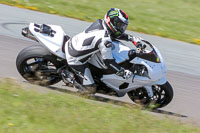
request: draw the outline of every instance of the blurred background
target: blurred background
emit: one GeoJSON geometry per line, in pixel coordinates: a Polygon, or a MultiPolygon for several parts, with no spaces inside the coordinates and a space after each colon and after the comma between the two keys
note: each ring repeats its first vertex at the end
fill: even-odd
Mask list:
{"type": "Polygon", "coordinates": [[[39,11],[66,16],[92,22],[98,19],[104,18],[105,13],[112,7],[119,8],[123,10],[128,14],[130,21],[128,28],[129,30],[165,37],[183,41],[196,44],[200,44],[200,0],[139,0],[127,0],[123,1],[119,0],[1,0],[0,3],[6,3],[4,4],[14,5],[22,8],[26,8],[39,11]]]}
{"type": "MultiPolygon", "coordinates": [[[[200,68],[199,70],[200,60],[199,48],[200,42],[200,0],[128,0],[124,1],[120,0],[0,0],[0,38],[0,77],[12,77],[25,83],[27,82],[17,73],[15,61],[18,53],[24,48],[28,46],[35,45],[35,43],[25,38],[21,35],[21,29],[27,26],[30,22],[61,25],[67,35],[72,36],[82,31],[94,21],[97,19],[103,19],[105,14],[109,9],[114,7],[119,8],[126,12],[129,17],[128,33],[143,37],[153,43],[161,52],[165,60],[168,70],[167,77],[174,89],[174,99],[168,106],[151,115],[149,111],[142,110],[125,104],[118,106],[118,99],[110,100],[110,98],[101,97],[97,97],[92,100],[73,95],[67,90],[63,83],[47,88],[36,86],[29,84],[23,85],[20,81],[20,85],[9,79],[4,80],[0,79],[0,132],[20,133],[43,132],[53,133],[62,132],[77,132],[122,133],[132,132],[137,133],[145,132],[150,133],[172,132],[177,133],[190,132],[199,133],[200,129],[190,125],[181,124],[184,121],[194,123],[199,126],[200,124],[200,98],[199,100],[200,93],[199,89],[200,83],[200,68]],[[183,120],[181,123],[164,117],[160,118],[163,114],[167,114],[167,117],[171,117],[183,120]],[[21,8],[31,9],[25,10],[21,8]],[[166,37],[161,38],[156,36],[166,37]],[[54,15],[45,14],[49,13],[54,15]]],[[[119,99],[124,103],[131,102],[128,97],[124,97],[119,99]]]]}

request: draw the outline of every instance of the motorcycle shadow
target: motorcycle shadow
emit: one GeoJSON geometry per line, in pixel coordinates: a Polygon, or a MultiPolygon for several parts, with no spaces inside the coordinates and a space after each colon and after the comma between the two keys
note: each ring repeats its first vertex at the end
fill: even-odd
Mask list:
{"type": "Polygon", "coordinates": [[[75,91],[70,90],[57,87],[53,86],[49,86],[48,88],[52,90],[53,90],[66,93],[69,94],[70,94],[83,97],[88,99],[102,102],[114,104],[115,105],[128,107],[133,108],[144,110],[155,113],[159,114],[163,114],[169,116],[173,116],[181,118],[187,118],[188,116],[172,112],[163,110],[162,109],[158,109],[144,108],[141,106],[137,105],[133,103],[124,102],[124,101],[115,100],[101,96],[97,95],[92,95],[88,96],[84,95],[81,95],[75,91]]]}

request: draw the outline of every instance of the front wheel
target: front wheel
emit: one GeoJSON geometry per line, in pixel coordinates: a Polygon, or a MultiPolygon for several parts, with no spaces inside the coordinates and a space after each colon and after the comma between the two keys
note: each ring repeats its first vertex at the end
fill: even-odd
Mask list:
{"type": "Polygon", "coordinates": [[[61,80],[58,74],[57,75],[57,70],[60,66],[59,62],[55,59],[57,59],[56,56],[52,55],[48,50],[43,47],[39,45],[32,45],[34,46],[30,46],[24,49],[19,53],[17,57],[16,62],[17,69],[20,74],[22,77],[30,82],[38,84],[43,86],[52,85],[60,81],[61,80]]]}
{"type": "Polygon", "coordinates": [[[149,103],[153,103],[155,106],[152,107],[155,108],[161,108],[169,104],[173,98],[173,89],[171,85],[170,86],[169,82],[164,83],[166,84],[160,85],[153,85],[152,87],[154,95],[152,98],[149,98],[149,97],[145,88],[139,88],[135,90],[128,92],[128,95],[131,100],[137,104],[139,104],[143,106],[147,107],[151,104],[149,103]]]}

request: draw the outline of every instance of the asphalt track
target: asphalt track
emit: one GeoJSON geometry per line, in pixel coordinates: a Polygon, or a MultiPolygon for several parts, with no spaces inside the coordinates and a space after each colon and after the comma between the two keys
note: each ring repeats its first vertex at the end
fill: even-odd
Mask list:
{"type": "MultiPolygon", "coordinates": [[[[166,113],[170,116],[172,115],[187,121],[200,125],[200,81],[200,68],[199,70],[200,62],[200,47],[198,46],[174,40],[159,37],[132,32],[128,31],[128,33],[131,33],[136,36],[140,36],[153,43],[161,52],[165,60],[168,70],[167,76],[168,80],[174,88],[174,98],[172,102],[166,107],[161,109],[158,113],[166,113]]],[[[32,11],[4,5],[0,5],[0,69],[0,77],[14,77],[19,80],[24,81],[20,76],[17,71],[15,66],[15,62],[17,54],[24,48],[31,45],[36,44],[36,43],[25,38],[21,34],[21,29],[27,26],[30,22],[50,24],[61,25],[68,36],[72,36],[80,32],[86,28],[90,23],[69,18],[37,12],[32,11]]],[[[113,98],[125,102],[132,102],[126,97],[121,98],[113,98]]],[[[62,83],[55,86],[63,88],[62,83]]]]}

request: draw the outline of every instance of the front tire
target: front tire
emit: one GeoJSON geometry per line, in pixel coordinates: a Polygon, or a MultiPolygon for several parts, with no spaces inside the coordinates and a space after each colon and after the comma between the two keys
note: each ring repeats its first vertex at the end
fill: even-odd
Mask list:
{"type": "Polygon", "coordinates": [[[16,66],[18,71],[22,77],[32,83],[38,84],[43,86],[52,85],[60,81],[61,80],[58,74],[57,75],[57,70],[60,66],[60,64],[61,63],[57,62],[57,57],[51,54],[48,50],[43,47],[39,45],[32,45],[22,50],[18,55],[16,61],[16,66]]]}
{"type": "Polygon", "coordinates": [[[156,85],[152,86],[153,91],[154,95],[151,99],[149,97],[145,88],[139,88],[135,90],[128,92],[128,95],[131,100],[137,104],[139,104],[145,107],[149,107],[150,103],[152,103],[156,106],[153,106],[154,110],[156,108],[161,108],[169,104],[173,98],[173,89],[171,85],[170,86],[169,82],[164,83],[166,84],[160,85],[156,85]]]}

